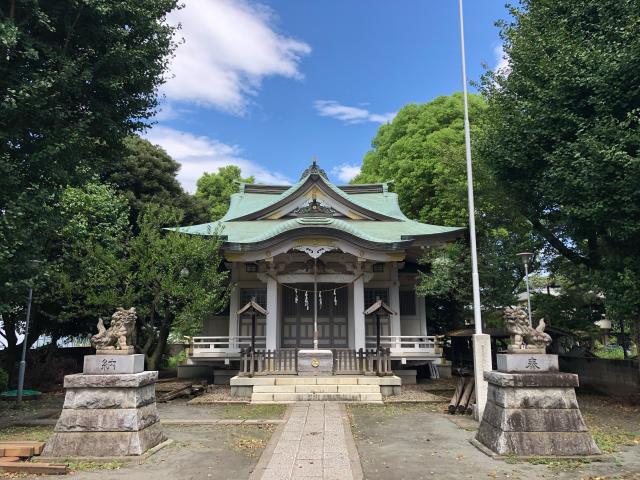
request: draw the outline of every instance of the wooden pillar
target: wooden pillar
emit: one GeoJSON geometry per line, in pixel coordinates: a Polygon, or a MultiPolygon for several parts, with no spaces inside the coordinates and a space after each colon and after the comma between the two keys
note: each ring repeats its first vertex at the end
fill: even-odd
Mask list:
{"type": "Polygon", "coordinates": [[[389,317],[390,326],[390,335],[394,336],[398,336],[402,335],[401,329],[400,312],[399,285],[398,268],[398,262],[390,262],[391,272],[390,270],[391,282],[391,286],[389,292],[389,305],[395,313],[389,317]]]}
{"type": "MultiPolygon", "coordinates": [[[[230,294],[229,305],[229,336],[234,337],[238,336],[239,323],[237,313],[239,306],[240,289],[237,284],[238,280],[238,272],[239,264],[234,261],[231,265],[231,270],[230,281],[233,286],[233,289],[230,294]]],[[[237,346],[230,342],[229,347],[233,348],[237,346]]]]}
{"type": "Polygon", "coordinates": [[[267,304],[266,308],[268,312],[266,318],[266,344],[265,348],[268,350],[276,350],[277,346],[277,320],[279,308],[278,303],[278,286],[276,278],[276,272],[272,265],[269,265],[267,280],[267,304]]]}
{"type": "Polygon", "coordinates": [[[365,317],[364,313],[365,307],[364,300],[364,282],[363,269],[359,268],[357,273],[358,277],[353,283],[353,296],[354,332],[354,346],[355,350],[364,349],[366,348],[366,338],[365,317]]]}

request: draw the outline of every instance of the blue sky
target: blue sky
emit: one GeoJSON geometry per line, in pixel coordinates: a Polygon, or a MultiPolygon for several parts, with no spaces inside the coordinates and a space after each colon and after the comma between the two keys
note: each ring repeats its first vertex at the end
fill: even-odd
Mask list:
{"type": "MultiPolygon", "coordinates": [[[[194,192],[196,179],[205,171],[215,171],[222,165],[238,164],[245,175],[253,175],[261,183],[285,183],[296,180],[315,154],[319,163],[337,183],[346,183],[356,173],[377,129],[407,103],[426,101],[461,90],[457,0],[276,0],[260,2],[235,0],[186,0],[186,7],[167,18],[170,23],[182,23],[180,37],[184,39],[173,60],[166,85],[162,87],[163,102],[155,124],[145,135],[149,140],[164,147],[182,166],[179,177],[185,188],[194,192]]],[[[478,80],[484,63],[494,69],[502,58],[495,20],[506,17],[504,0],[465,0],[467,62],[469,79],[478,80]]]]}

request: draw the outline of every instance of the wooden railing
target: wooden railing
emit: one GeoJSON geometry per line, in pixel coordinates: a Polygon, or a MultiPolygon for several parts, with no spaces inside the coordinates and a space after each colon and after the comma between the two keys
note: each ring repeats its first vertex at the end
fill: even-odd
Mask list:
{"type": "Polygon", "coordinates": [[[297,349],[293,348],[272,350],[259,350],[253,351],[250,348],[241,350],[241,367],[239,375],[244,376],[279,374],[297,374],[298,364],[297,349]]]}
{"type": "MultiPolygon", "coordinates": [[[[248,348],[241,350],[241,361],[239,375],[244,376],[275,375],[294,375],[298,373],[298,357],[296,348],[291,348],[272,350],[259,350],[253,351],[248,348]]],[[[379,352],[375,350],[333,349],[333,375],[392,375],[390,349],[382,348],[379,352]]]]}
{"type": "Polygon", "coordinates": [[[360,350],[348,349],[333,349],[333,373],[337,375],[343,374],[362,375],[370,374],[383,375],[392,375],[390,348],[381,348],[380,351],[359,349],[360,350]]]}
{"type": "MultiPolygon", "coordinates": [[[[192,356],[215,356],[216,354],[223,355],[230,353],[234,353],[238,354],[244,348],[249,348],[251,345],[251,336],[200,336],[198,337],[192,337],[190,343],[190,351],[192,356]]],[[[264,349],[265,345],[265,336],[255,336],[256,349],[264,349]]]]}
{"type": "MultiPolygon", "coordinates": [[[[381,336],[380,341],[381,347],[390,349],[392,354],[401,352],[412,353],[438,353],[440,350],[438,346],[437,336],[381,336]]],[[[376,348],[376,336],[366,336],[366,344],[368,348],[376,348]]]]}

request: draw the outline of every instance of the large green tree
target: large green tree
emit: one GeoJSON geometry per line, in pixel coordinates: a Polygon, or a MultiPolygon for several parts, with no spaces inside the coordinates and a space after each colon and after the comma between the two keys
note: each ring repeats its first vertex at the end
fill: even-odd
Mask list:
{"type": "Polygon", "coordinates": [[[640,67],[640,5],[637,0],[525,0],[510,8],[511,20],[501,24],[501,35],[509,64],[508,71],[488,73],[483,80],[483,91],[489,103],[478,150],[519,211],[545,240],[548,246],[575,266],[579,275],[590,277],[593,288],[603,291],[608,314],[631,321],[636,331],[636,340],[640,341],[640,263],[638,249],[640,241],[640,78],[637,73],[640,67]]]}
{"type": "MultiPolygon", "coordinates": [[[[0,171],[0,314],[6,323],[10,317],[22,318],[27,286],[43,268],[31,268],[32,260],[50,261],[51,235],[60,229],[61,217],[56,206],[67,185],[80,185],[102,170],[106,164],[123,156],[123,138],[142,128],[156,106],[156,94],[174,47],[174,28],[163,21],[166,14],[177,6],[177,0],[67,0],[53,1],[9,0],[0,3],[0,171]]],[[[15,336],[9,334],[10,347],[15,347],[15,336]]]]}
{"type": "Polygon", "coordinates": [[[201,330],[203,320],[210,314],[222,311],[228,300],[229,287],[227,279],[228,273],[222,266],[223,259],[220,242],[216,236],[192,236],[160,229],[165,225],[181,223],[180,216],[170,209],[150,206],[141,215],[139,234],[131,240],[129,247],[129,270],[132,276],[134,303],[138,308],[139,322],[139,350],[147,355],[148,369],[155,369],[159,367],[170,333],[181,335],[191,335],[201,330]]]}
{"type": "MultiPolygon", "coordinates": [[[[439,97],[428,103],[419,105],[411,104],[402,108],[392,122],[381,127],[372,143],[373,149],[366,154],[360,175],[353,179],[355,183],[392,181],[402,209],[409,217],[422,222],[450,226],[466,226],[468,219],[462,95],[457,93],[450,96],[439,97]]],[[[495,184],[485,164],[477,161],[474,167],[476,198],[480,272],[483,305],[487,308],[511,303],[516,289],[524,273],[514,254],[520,250],[536,248],[536,240],[521,217],[512,213],[499,185],[495,184]]],[[[431,317],[444,328],[463,323],[465,307],[471,300],[471,281],[469,249],[466,240],[442,248],[428,251],[423,261],[429,265],[428,274],[423,276],[419,289],[428,296],[431,317]]],[[[487,105],[479,95],[470,95],[470,117],[473,138],[482,128],[482,118],[487,105]]]]}
{"type": "Polygon", "coordinates": [[[216,173],[209,173],[205,172],[200,178],[197,183],[196,197],[202,198],[208,202],[211,215],[214,221],[224,216],[228,209],[231,195],[237,192],[239,183],[253,183],[254,179],[252,176],[247,178],[242,178],[240,167],[233,165],[220,167],[216,173]]]}
{"type": "Polygon", "coordinates": [[[131,210],[131,224],[137,229],[136,224],[139,215],[146,205],[153,204],[176,208],[182,211],[184,224],[191,224],[204,223],[210,220],[209,205],[206,199],[201,196],[191,195],[184,191],[177,178],[180,165],[159,146],[137,136],[132,136],[125,139],[124,144],[126,148],[125,156],[111,165],[108,172],[105,176],[106,181],[115,185],[122,194],[128,199],[131,210]]]}

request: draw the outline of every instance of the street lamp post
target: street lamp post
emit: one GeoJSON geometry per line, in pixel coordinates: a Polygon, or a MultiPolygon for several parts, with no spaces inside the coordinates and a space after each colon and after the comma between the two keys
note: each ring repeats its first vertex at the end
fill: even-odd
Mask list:
{"type": "Polygon", "coordinates": [[[24,379],[26,367],[26,356],[28,341],[28,335],[32,300],[33,294],[33,286],[30,284],[29,289],[27,305],[26,320],[24,336],[22,347],[21,360],[19,366],[18,386],[16,400],[16,408],[20,408],[22,401],[24,385],[24,379]]]}
{"type": "Polygon", "coordinates": [[[523,252],[515,255],[521,258],[524,265],[525,271],[525,279],[527,294],[527,306],[528,314],[529,326],[532,327],[532,315],[531,308],[530,291],[528,275],[529,275],[528,266],[530,261],[533,257],[533,253],[527,252],[523,252]]]}

